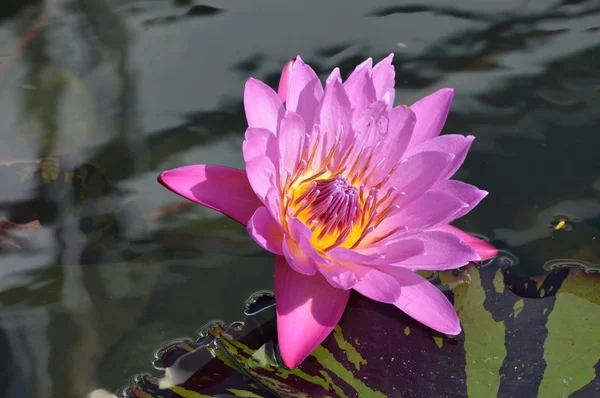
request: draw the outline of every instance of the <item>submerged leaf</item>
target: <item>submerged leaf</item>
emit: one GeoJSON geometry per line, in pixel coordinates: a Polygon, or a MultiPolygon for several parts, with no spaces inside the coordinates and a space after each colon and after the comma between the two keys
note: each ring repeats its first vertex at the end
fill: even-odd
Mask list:
{"type": "Polygon", "coordinates": [[[600,334],[599,275],[582,272],[579,268],[557,268],[542,277],[532,278],[520,275],[497,260],[479,268],[472,265],[460,271],[446,271],[430,276],[454,303],[462,322],[464,332],[453,338],[442,335],[413,320],[392,306],[375,302],[353,293],[344,316],[334,331],[298,369],[289,370],[278,363],[274,301],[269,294],[247,308],[245,321],[225,327],[219,324],[207,328],[207,336],[197,341],[175,344],[161,355],[166,374],[162,378],[142,377],[135,387],[126,390],[130,397],[199,397],[226,394],[232,396],[325,397],[329,396],[352,397],[446,396],[469,397],[492,396],[566,396],[576,393],[597,394],[599,384],[595,369],[600,359],[600,345],[594,337],[600,334]]]}

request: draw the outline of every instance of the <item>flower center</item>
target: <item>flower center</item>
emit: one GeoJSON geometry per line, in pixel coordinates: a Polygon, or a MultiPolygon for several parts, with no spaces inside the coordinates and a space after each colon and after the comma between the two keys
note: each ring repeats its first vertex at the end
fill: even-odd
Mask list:
{"type": "Polygon", "coordinates": [[[336,176],[337,177],[318,181],[309,188],[309,193],[314,199],[310,205],[307,220],[309,225],[315,221],[320,225],[322,230],[321,234],[330,233],[354,224],[359,215],[358,190],[353,186],[348,184],[348,181],[344,177],[336,176]]]}
{"type": "Polygon", "coordinates": [[[343,244],[354,228],[360,223],[361,207],[358,189],[342,176],[338,175],[304,184],[298,190],[302,193],[292,201],[293,215],[303,221],[313,232],[313,242],[317,248],[329,249],[343,244]]]}
{"type": "MultiPolygon", "coordinates": [[[[352,249],[356,247],[392,212],[399,207],[395,204],[396,198],[404,193],[397,193],[395,188],[388,189],[384,196],[377,188],[366,189],[362,184],[358,188],[342,175],[329,175],[322,179],[314,179],[310,178],[292,188],[287,197],[286,207],[288,215],[299,219],[312,230],[311,244],[318,250],[325,252],[339,246],[352,249]]],[[[399,228],[377,239],[378,241],[387,237],[399,228]]]]}
{"type": "MultiPolygon", "coordinates": [[[[316,129],[313,136],[307,136],[299,150],[299,158],[293,170],[285,170],[280,190],[281,212],[284,220],[288,217],[296,217],[312,230],[311,245],[323,254],[330,250],[339,246],[353,250],[363,244],[372,244],[382,241],[405,227],[400,225],[390,230],[383,231],[375,236],[371,234],[386,218],[399,209],[398,198],[406,194],[386,185],[400,163],[380,169],[385,162],[385,157],[376,162],[377,154],[383,144],[382,140],[367,146],[362,140],[347,147],[342,146],[344,142],[339,136],[327,153],[320,153],[320,143],[326,141],[326,134],[316,129]]],[[[365,129],[369,129],[373,124],[369,118],[365,129]]]]}

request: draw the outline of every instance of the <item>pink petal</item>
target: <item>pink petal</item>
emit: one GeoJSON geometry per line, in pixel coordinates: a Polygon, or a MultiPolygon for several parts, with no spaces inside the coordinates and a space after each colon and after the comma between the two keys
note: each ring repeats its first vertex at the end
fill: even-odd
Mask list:
{"type": "MultiPolygon", "coordinates": [[[[408,149],[405,156],[407,157],[423,151],[437,151],[449,153],[454,156],[454,157],[441,179],[446,179],[452,176],[457,171],[464,161],[474,139],[474,136],[450,135],[444,135],[430,139],[408,149]]],[[[417,127],[413,130],[416,132],[417,127]]]]}
{"type": "Polygon", "coordinates": [[[279,255],[283,254],[282,246],[283,242],[283,232],[280,226],[272,217],[267,209],[267,208],[261,206],[256,211],[249,221],[247,227],[248,233],[260,246],[269,251],[279,255]]]}
{"type": "Polygon", "coordinates": [[[282,217],[280,203],[280,199],[279,190],[276,186],[272,186],[267,192],[265,199],[264,205],[268,210],[272,218],[277,221],[278,224],[282,225],[282,217]]]}
{"type": "Polygon", "coordinates": [[[396,159],[400,158],[407,148],[411,139],[416,122],[416,116],[412,110],[405,106],[399,106],[390,110],[388,116],[389,120],[388,135],[390,138],[388,155],[391,159],[395,155],[396,159]]]}
{"type": "Polygon", "coordinates": [[[323,256],[312,247],[311,239],[312,233],[308,227],[301,221],[296,218],[288,218],[288,225],[289,231],[302,253],[308,257],[326,279],[333,287],[346,290],[350,289],[359,279],[362,274],[366,272],[366,268],[357,264],[340,264],[323,256]]]}
{"type": "Polygon", "coordinates": [[[312,232],[303,222],[298,219],[294,217],[288,217],[288,226],[289,232],[291,236],[296,242],[301,250],[308,256],[312,258],[315,263],[326,263],[329,261],[320,255],[312,246],[311,240],[312,232]]]}
{"type": "Polygon", "coordinates": [[[403,106],[399,106],[394,108],[387,114],[388,122],[387,132],[382,141],[381,148],[380,161],[384,160],[375,170],[369,180],[374,186],[383,179],[398,162],[404,153],[409,144],[416,121],[416,117],[410,108],[403,106]]]}
{"type": "Polygon", "coordinates": [[[289,218],[288,221],[289,232],[296,242],[298,246],[305,254],[311,258],[321,272],[333,287],[344,289],[350,289],[353,284],[357,282],[361,274],[365,271],[362,266],[355,264],[346,264],[342,265],[334,261],[331,261],[331,255],[323,256],[313,247],[311,242],[312,232],[303,222],[296,218],[289,218]]]}
{"type": "Polygon", "coordinates": [[[450,225],[446,225],[437,228],[434,230],[450,233],[455,235],[462,241],[471,247],[481,257],[481,261],[487,260],[496,257],[498,253],[498,249],[497,249],[491,244],[473,236],[457,228],[450,225]]]}
{"type": "Polygon", "coordinates": [[[285,179],[286,171],[293,175],[299,163],[302,149],[304,144],[305,132],[305,124],[303,119],[297,114],[291,111],[287,111],[285,116],[281,124],[281,129],[278,140],[281,167],[280,171],[281,177],[285,179]]]}
{"type": "Polygon", "coordinates": [[[300,249],[297,243],[292,239],[286,238],[283,242],[283,254],[288,264],[297,272],[301,274],[308,275],[314,275],[316,272],[316,264],[314,260],[300,249]]]}
{"type": "Polygon", "coordinates": [[[401,195],[396,203],[402,207],[406,205],[419,197],[438,181],[445,171],[448,165],[452,159],[452,155],[442,152],[420,152],[400,162],[396,170],[386,184],[387,188],[394,187],[397,189],[397,193],[401,195]]]}
{"type": "Polygon", "coordinates": [[[269,158],[265,156],[256,157],[246,164],[246,171],[248,180],[254,192],[264,204],[265,202],[266,195],[270,188],[276,186],[276,181],[278,181],[277,174],[275,166],[269,158]]]}
{"type": "Polygon", "coordinates": [[[444,181],[440,181],[433,186],[432,190],[443,192],[447,194],[452,195],[466,204],[466,206],[455,215],[455,219],[462,217],[474,208],[481,200],[487,196],[488,192],[483,190],[481,190],[474,186],[457,180],[448,180],[444,181]]]}
{"type": "MultiPolygon", "coordinates": [[[[385,102],[378,101],[371,104],[357,116],[353,114],[352,129],[344,129],[344,134],[342,137],[342,147],[337,150],[334,163],[335,167],[339,166],[339,162],[346,158],[347,152],[354,148],[349,158],[347,158],[346,164],[353,164],[357,161],[360,165],[366,161],[367,156],[361,155],[361,150],[366,149],[368,153],[377,146],[376,152],[383,152],[384,145],[383,141],[389,138],[389,120],[385,102]]],[[[392,160],[395,165],[399,159],[395,153],[392,160]]],[[[384,157],[377,156],[376,161],[384,157]]]]}
{"type": "Polygon", "coordinates": [[[413,201],[393,214],[382,222],[378,228],[381,231],[380,236],[390,230],[401,226],[407,229],[398,236],[406,236],[413,235],[427,229],[447,224],[457,218],[456,213],[469,206],[457,198],[444,192],[428,191],[421,196],[418,200],[413,201]]]}
{"type": "Polygon", "coordinates": [[[421,99],[412,105],[411,108],[415,113],[417,117],[417,121],[409,147],[414,146],[436,136],[441,132],[446,120],[454,93],[453,89],[446,88],[437,91],[421,99]]]}
{"type": "Polygon", "coordinates": [[[368,57],[368,59],[356,67],[355,69],[343,84],[345,90],[350,101],[352,110],[353,120],[356,120],[363,111],[371,104],[376,101],[376,91],[373,83],[372,68],[372,59],[368,57]]]}
{"type": "Polygon", "coordinates": [[[393,276],[377,270],[373,270],[362,277],[360,281],[353,287],[354,290],[366,297],[379,302],[388,303],[393,303],[398,300],[401,294],[401,287],[397,280],[393,276]]]}
{"type": "Polygon", "coordinates": [[[258,80],[251,78],[246,82],[244,94],[244,104],[247,121],[249,127],[253,127],[264,128],[276,134],[277,134],[280,122],[284,115],[285,110],[281,100],[277,94],[269,86],[258,80]]]}
{"type": "Polygon", "coordinates": [[[355,263],[346,263],[342,264],[331,260],[326,264],[321,264],[318,268],[319,272],[323,275],[329,284],[333,287],[338,289],[347,290],[353,288],[363,275],[370,271],[368,267],[355,263]]]}
{"type": "Polygon", "coordinates": [[[294,67],[295,59],[292,59],[287,62],[284,67],[282,71],[279,83],[278,90],[278,94],[282,102],[285,102],[287,98],[288,89],[293,68],[294,67]]]}
{"type": "Polygon", "coordinates": [[[336,144],[342,132],[348,131],[350,127],[350,123],[351,109],[350,102],[343,86],[336,79],[326,86],[322,100],[317,110],[317,114],[322,134],[320,134],[319,150],[314,161],[318,169],[334,144],[336,144]]]}
{"type": "Polygon", "coordinates": [[[300,249],[306,256],[310,258],[320,272],[326,279],[332,287],[347,290],[351,288],[358,281],[360,277],[367,270],[363,266],[356,264],[346,264],[342,265],[337,262],[331,260],[329,256],[325,257],[320,254],[312,245],[311,241],[312,231],[302,222],[296,218],[289,218],[288,223],[289,231],[300,249]]]}
{"type": "Polygon", "coordinates": [[[245,133],[245,139],[243,143],[243,154],[245,162],[247,163],[259,156],[267,156],[273,162],[278,159],[279,155],[278,154],[277,140],[275,136],[271,131],[261,128],[255,128],[249,127],[245,133]]]}
{"type": "Polygon", "coordinates": [[[293,111],[300,115],[306,123],[307,130],[313,122],[315,117],[315,113],[319,103],[323,95],[323,87],[318,77],[309,65],[305,64],[300,57],[297,57],[294,66],[290,80],[287,97],[286,109],[293,111]]]}
{"type": "Polygon", "coordinates": [[[311,276],[301,275],[290,268],[283,257],[277,257],[275,273],[275,290],[278,338],[281,356],[286,366],[290,368],[296,368],[328,336],[339,321],[347,304],[350,293],[350,290],[342,290],[331,287],[323,277],[318,274],[311,276]]]}
{"type": "Polygon", "coordinates": [[[377,100],[383,100],[386,96],[389,107],[393,106],[395,94],[395,69],[391,63],[394,55],[393,53],[375,65],[373,69],[373,80],[376,92],[376,96],[377,100]]]}
{"type": "Polygon", "coordinates": [[[335,68],[334,68],[326,80],[326,85],[330,85],[333,81],[335,81],[341,84],[343,82],[342,81],[339,68],[337,67],[335,68]]]}
{"type": "MultiPolygon", "coordinates": [[[[424,246],[424,250],[422,255],[413,257],[401,262],[395,263],[392,265],[409,269],[432,270],[441,270],[458,268],[467,264],[471,261],[479,261],[480,257],[473,249],[454,235],[436,230],[432,230],[423,232],[410,238],[417,239],[422,242],[424,246]]],[[[400,239],[388,243],[391,245],[403,245],[404,240],[400,239]]]]}
{"type": "Polygon", "coordinates": [[[245,225],[258,207],[262,205],[250,186],[246,173],[241,170],[215,165],[192,165],[166,171],[159,175],[158,180],[162,185],[183,197],[218,211],[245,225]]]}
{"type": "Polygon", "coordinates": [[[373,265],[386,265],[404,261],[423,254],[424,246],[422,242],[417,239],[405,239],[402,245],[389,245],[374,247],[368,247],[362,248],[356,251],[344,248],[336,248],[329,251],[328,253],[331,258],[342,263],[351,263],[373,265]]]}
{"type": "Polygon", "coordinates": [[[394,277],[400,286],[400,296],[394,303],[394,305],[416,320],[442,333],[452,335],[458,335],[461,331],[460,322],[456,312],[453,306],[444,294],[440,290],[418,274],[409,270],[397,267],[387,267],[384,271],[394,277]]]}

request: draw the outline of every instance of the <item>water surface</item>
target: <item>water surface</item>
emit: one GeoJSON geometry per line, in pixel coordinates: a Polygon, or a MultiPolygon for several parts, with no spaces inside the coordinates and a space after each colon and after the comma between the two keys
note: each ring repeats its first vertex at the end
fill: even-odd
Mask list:
{"type": "Polygon", "coordinates": [[[367,56],[378,60],[393,51],[397,73],[396,103],[410,103],[441,87],[455,87],[455,101],[444,132],[476,135],[471,153],[456,177],[491,192],[487,199],[455,225],[488,238],[516,259],[520,272],[539,275],[546,265],[573,258],[592,267],[600,265],[600,112],[600,4],[596,1],[417,1],[400,3],[391,1],[280,2],[271,0],[198,2],[191,0],[112,1],[108,0],[8,0],[0,8],[0,183],[0,216],[31,227],[26,229],[3,224],[0,248],[0,397],[80,397],[96,388],[119,389],[136,373],[149,370],[152,350],[173,338],[192,335],[211,318],[231,321],[242,318],[243,301],[253,290],[272,288],[273,256],[256,247],[243,227],[201,206],[188,206],[155,182],[159,171],[191,163],[215,163],[242,168],[241,146],[245,127],[242,100],[244,81],[252,76],[276,86],[283,63],[299,54],[324,77],[336,65],[346,75],[367,56]]]}

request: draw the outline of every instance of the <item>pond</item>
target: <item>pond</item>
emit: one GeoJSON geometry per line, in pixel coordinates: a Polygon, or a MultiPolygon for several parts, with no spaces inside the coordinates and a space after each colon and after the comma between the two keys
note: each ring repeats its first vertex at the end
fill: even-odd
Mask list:
{"type": "MultiPolygon", "coordinates": [[[[243,105],[244,83],[253,76],[276,88],[283,65],[298,54],[323,78],[337,65],[345,77],[368,56],[377,61],[394,52],[396,104],[409,104],[441,87],[454,87],[456,92],[444,133],[473,134],[476,138],[464,165],[454,177],[491,192],[480,205],[453,225],[490,240],[521,275],[538,276],[557,265],[576,264],[591,272],[600,268],[600,4],[594,0],[424,1],[308,1],[82,0],[4,0],[0,12],[0,196],[0,397],[83,397],[97,388],[115,392],[130,384],[135,374],[152,371],[152,352],[172,340],[195,336],[205,323],[216,319],[231,322],[244,319],[244,300],[255,291],[273,288],[274,256],[255,244],[244,227],[212,210],[190,204],[155,181],[160,171],[194,163],[214,163],[243,169],[242,144],[247,125],[243,105]]],[[[592,344],[590,348],[600,361],[600,346],[592,344]]],[[[565,397],[578,389],[565,387],[565,397]]]]}

